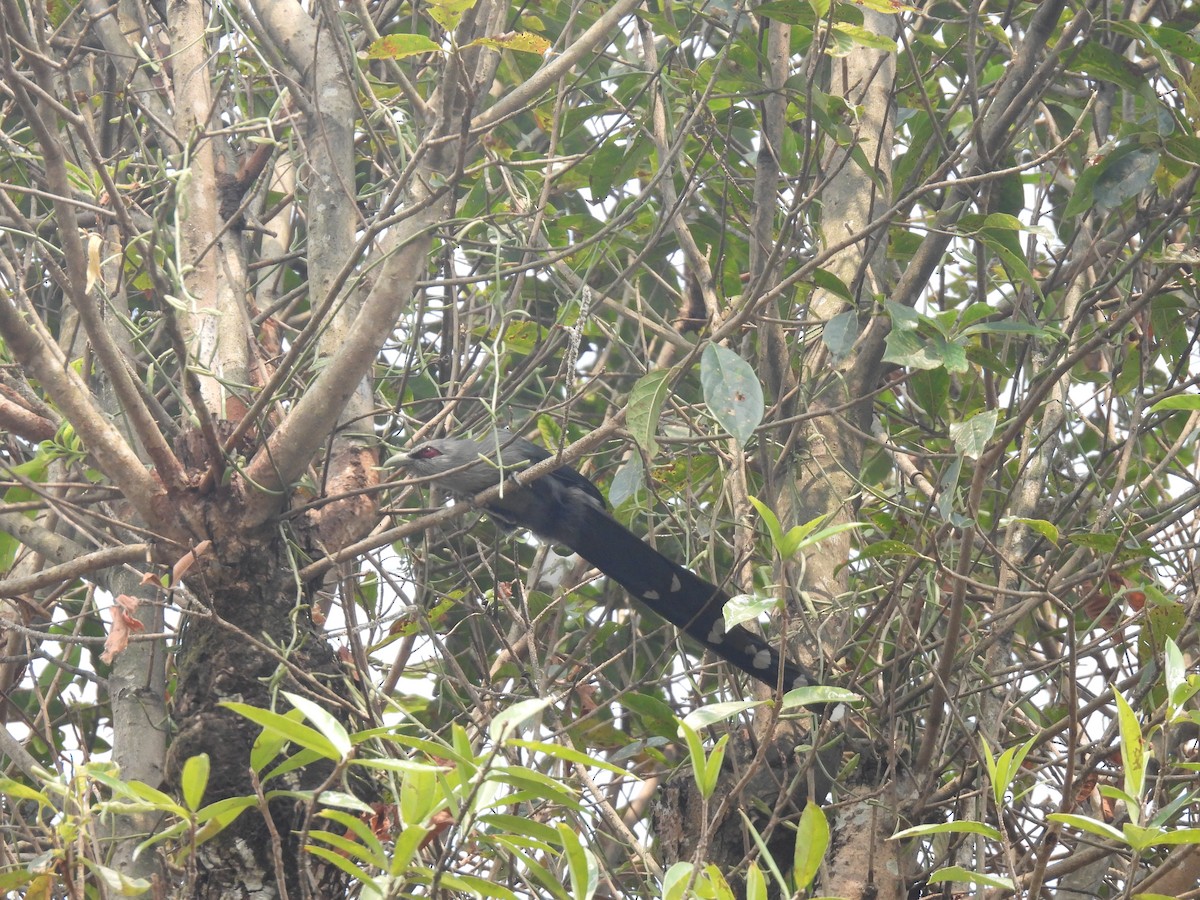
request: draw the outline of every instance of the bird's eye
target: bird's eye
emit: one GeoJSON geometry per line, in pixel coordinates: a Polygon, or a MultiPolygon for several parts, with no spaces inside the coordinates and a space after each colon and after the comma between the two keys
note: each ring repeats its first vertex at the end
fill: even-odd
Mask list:
{"type": "Polygon", "coordinates": [[[431,446],[426,446],[416,450],[412,453],[412,457],[416,459],[428,460],[442,455],[442,452],[431,446]]]}

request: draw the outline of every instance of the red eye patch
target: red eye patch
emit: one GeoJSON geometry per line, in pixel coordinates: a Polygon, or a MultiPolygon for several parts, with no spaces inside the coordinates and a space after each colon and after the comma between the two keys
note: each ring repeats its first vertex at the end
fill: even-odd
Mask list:
{"type": "Polygon", "coordinates": [[[440,451],[435,448],[430,446],[426,446],[417,450],[412,453],[412,457],[416,459],[431,459],[443,455],[440,451]]]}

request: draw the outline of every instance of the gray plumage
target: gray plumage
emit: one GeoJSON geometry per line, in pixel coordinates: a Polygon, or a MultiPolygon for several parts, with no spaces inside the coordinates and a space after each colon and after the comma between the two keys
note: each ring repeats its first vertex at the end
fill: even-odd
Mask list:
{"type": "MultiPolygon", "coordinates": [[[[628,591],[638,601],[726,660],[771,687],[778,685],[781,671],[784,690],[813,683],[803,670],[785,659],[763,638],[738,625],[726,630],[721,609],[730,598],[725,592],[659,553],[608,515],[603,495],[587,477],[564,465],[525,487],[507,483],[502,496],[486,504],[489,512],[502,526],[526,528],[543,540],[567,546],[628,591]]],[[[442,439],[425,442],[387,461],[419,477],[437,477],[439,485],[457,496],[472,497],[523,469],[550,457],[542,447],[504,431],[496,431],[480,439],[442,439]]]]}

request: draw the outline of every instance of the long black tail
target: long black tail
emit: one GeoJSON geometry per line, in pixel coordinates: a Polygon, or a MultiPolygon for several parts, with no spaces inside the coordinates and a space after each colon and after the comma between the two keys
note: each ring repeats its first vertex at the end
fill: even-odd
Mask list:
{"type": "Polygon", "coordinates": [[[585,520],[571,549],[626,589],[634,598],[724,659],[771,687],[777,686],[781,668],[784,691],[814,683],[807,673],[793,662],[782,659],[778,651],[761,637],[740,626],[725,629],[722,610],[730,595],[660,554],[601,509],[588,507],[585,520]]]}

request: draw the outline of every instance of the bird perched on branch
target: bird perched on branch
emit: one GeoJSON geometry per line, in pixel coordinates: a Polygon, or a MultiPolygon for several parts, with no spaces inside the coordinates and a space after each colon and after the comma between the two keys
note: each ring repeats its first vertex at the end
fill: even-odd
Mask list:
{"type": "MultiPolygon", "coordinates": [[[[487,512],[504,528],[525,528],[544,541],[565,545],[619,584],[637,600],[719,656],[771,687],[782,684],[784,691],[814,683],[804,670],[784,658],[763,638],[738,625],[727,629],[722,610],[730,595],[655,550],[611,517],[599,489],[584,475],[565,465],[526,485],[507,484],[501,496],[486,503],[487,512]]],[[[503,430],[492,432],[480,439],[441,439],[425,442],[388,460],[388,465],[400,467],[418,477],[436,477],[439,485],[455,495],[470,498],[551,455],[545,449],[503,430]]]]}

